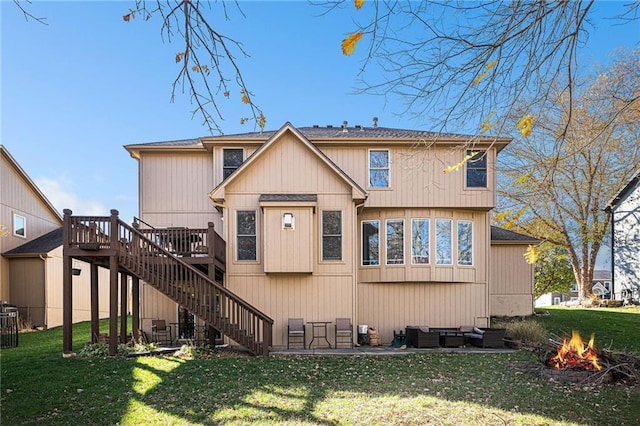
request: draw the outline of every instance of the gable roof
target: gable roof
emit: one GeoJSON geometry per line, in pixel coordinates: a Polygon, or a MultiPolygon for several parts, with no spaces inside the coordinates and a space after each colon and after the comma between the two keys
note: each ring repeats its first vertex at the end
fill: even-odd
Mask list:
{"type": "Polygon", "coordinates": [[[495,226],[491,226],[491,244],[538,244],[541,240],[522,234],[502,228],[495,226]]]}
{"type": "Polygon", "coordinates": [[[621,201],[622,201],[633,191],[640,182],[640,168],[632,177],[623,187],[607,204],[604,210],[607,212],[610,212],[618,207],[621,201]]]}
{"type": "Polygon", "coordinates": [[[21,257],[41,255],[45,255],[54,249],[62,245],[63,241],[63,228],[58,228],[50,232],[3,253],[4,257],[21,257]]]}
{"type": "Polygon", "coordinates": [[[336,174],[340,178],[352,188],[352,196],[354,200],[365,200],[367,197],[367,192],[342,170],[330,159],[314,144],[289,122],[287,122],[254,152],[230,175],[210,192],[209,196],[214,203],[221,203],[224,199],[224,190],[227,185],[235,180],[243,171],[249,167],[271,146],[286,132],[290,132],[294,134],[298,140],[310,149],[317,157],[322,162],[331,168],[336,174]]]}
{"type": "Polygon", "coordinates": [[[5,147],[0,144],[0,153],[6,158],[10,165],[30,188],[33,190],[36,196],[62,225],[63,220],[62,215],[41,191],[15,159],[11,155],[5,147]]]}

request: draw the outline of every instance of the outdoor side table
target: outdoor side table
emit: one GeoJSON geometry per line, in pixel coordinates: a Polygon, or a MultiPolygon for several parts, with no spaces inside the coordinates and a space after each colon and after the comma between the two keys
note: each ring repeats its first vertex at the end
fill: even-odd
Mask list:
{"type": "Polygon", "coordinates": [[[331,345],[328,339],[328,325],[332,323],[329,321],[310,321],[309,323],[312,327],[312,339],[309,344],[309,348],[311,348],[313,343],[316,338],[324,339],[328,346],[328,348],[331,348],[331,345]]]}

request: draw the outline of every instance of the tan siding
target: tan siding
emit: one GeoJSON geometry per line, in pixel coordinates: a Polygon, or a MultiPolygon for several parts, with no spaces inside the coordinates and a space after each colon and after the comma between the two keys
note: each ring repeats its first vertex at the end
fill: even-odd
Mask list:
{"type": "MultiPolygon", "coordinates": [[[[61,226],[61,220],[49,207],[25,177],[15,168],[12,160],[5,156],[3,152],[0,156],[0,223],[6,226],[9,232],[8,236],[0,238],[0,254],[8,251],[49,232],[61,226]],[[26,238],[18,237],[13,235],[13,218],[14,212],[26,218],[26,238]]],[[[0,263],[0,297],[2,301],[12,301],[10,291],[9,263],[3,259],[0,263]]]]}
{"type": "Polygon", "coordinates": [[[494,208],[495,203],[495,194],[493,188],[495,177],[495,149],[490,149],[488,159],[488,189],[465,189],[465,168],[451,173],[443,173],[444,168],[459,163],[464,157],[466,150],[456,149],[449,147],[437,147],[414,149],[407,147],[377,145],[375,149],[389,149],[392,160],[390,177],[391,189],[368,188],[368,146],[341,147],[320,147],[332,160],[361,186],[369,191],[366,207],[385,207],[389,206],[418,207],[424,206],[439,207],[482,209],[494,208]]]}
{"type": "Polygon", "coordinates": [[[194,214],[213,213],[214,209],[207,195],[213,186],[212,160],[209,153],[169,154],[155,154],[147,153],[140,159],[140,215],[148,215],[160,213],[171,214],[194,214]]]}
{"type": "MultiPolygon", "coordinates": [[[[62,246],[48,253],[46,264],[46,277],[47,283],[46,292],[47,314],[46,323],[48,328],[61,326],[63,321],[62,262],[62,246]]],[[[73,322],[90,321],[91,317],[91,273],[89,264],[74,259],[71,267],[80,269],[80,274],[72,278],[73,290],[72,294],[73,306],[73,322]]],[[[98,294],[99,318],[109,318],[109,270],[98,267],[98,294]]]]}
{"type": "Polygon", "coordinates": [[[533,265],[528,265],[523,256],[527,246],[523,245],[495,244],[491,246],[491,259],[490,303],[492,316],[524,316],[533,314],[533,265]]]}
{"type": "Polygon", "coordinates": [[[45,326],[45,272],[44,263],[42,259],[37,258],[18,258],[11,260],[10,277],[10,281],[11,303],[15,304],[19,309],[19,314],[22,319],[28,321],[34,326],[45,326]]]}
{"type": "Polygon", "coordinates": [[[296,272],[313,272],[314,252],[314,224],[312,208],[277,208],[265,207],[263,215],[265,225],[263,234],[264,240],[263,253],[265,253],[264,266],[264,272],[283,272],[287,273],[296,272]],[[293,229],[286,230],[282,228],[282,218],[285,213],[292,213],[295,221],[293,229]]]}
{"type": "Polygon", "coordinates": [[[465,325],[487,326],[488,308],[484,302],[484,294],[487,285],[481,283],[469,284],[441,283],[388,283],[387,284],[373,283],[360,283],[358,289],[358,323],[377,327],[381,335],[382,344],[389,344],[393,338],[393,331],[403,330],[408,325],[427,325],[433,327],[455,327],[465,325]]]}
{"type": "MultiPolygon", "coordinates": [[[[314,321],[331,321],[333,326],[337,317],[346,317],[351,318],[355,325],[355,316],[352,308],[353,304],[352,284],[351,277],[321,276],[312,276],[296,274],[286,275],[281,274],[273,276],[236,276],[229,282],[229,289],[237,294],[259,309],[266,313],[274,319],[273,337],[275,346],[286,346],[286,340],[287,318],[303,317],[305,322],[314,321]]],[[[330,327],[329,340],[334,343],[334,329],[330,327]]],[[[307,325],[307,344],[311,339],[311,328],[307,325]]]]}

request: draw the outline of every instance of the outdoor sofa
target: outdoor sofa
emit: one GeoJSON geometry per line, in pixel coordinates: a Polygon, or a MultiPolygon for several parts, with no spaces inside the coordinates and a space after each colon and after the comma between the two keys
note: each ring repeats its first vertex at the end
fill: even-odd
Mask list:
{"type": "Polygon", "coordinates": [[[503,340],[507,329],[501,328],[487,328],[481,329],[474,326],[472,331],[464,334],[466,342],[478,347],[487,348],[503,348],[505,345],[503,340]]]}

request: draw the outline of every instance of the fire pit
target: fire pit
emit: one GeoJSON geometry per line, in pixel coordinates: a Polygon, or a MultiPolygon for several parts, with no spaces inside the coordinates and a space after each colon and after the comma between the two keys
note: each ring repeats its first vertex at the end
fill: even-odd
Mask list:
{"type": "Polygon", "coordinates": [[[594,345],[594,335],[592,335],[589,341],[586,345],[577,331],[573,331],[571,339],[564,339],[561,345],[556,350],[548,352],[544,361],[545,367],[542,371],[542,376],[558,381],[580,383],[589,381],[595,378],[599,378],[604,382],[609,382],[608,378],[603,376],[601,372],[603,368],[600,362],[597,351],[594,345]]]}

